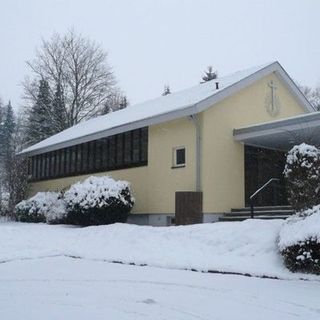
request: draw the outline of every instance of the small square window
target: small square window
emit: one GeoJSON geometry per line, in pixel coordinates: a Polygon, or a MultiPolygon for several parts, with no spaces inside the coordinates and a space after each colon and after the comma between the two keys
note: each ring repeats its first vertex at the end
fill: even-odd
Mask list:
{"type": "Polygon", "coordinates": [[[185,166],[186,160],[186,156],[185,147],[174,148],[173,161],[173,167],[181,167],[185,166]]]}

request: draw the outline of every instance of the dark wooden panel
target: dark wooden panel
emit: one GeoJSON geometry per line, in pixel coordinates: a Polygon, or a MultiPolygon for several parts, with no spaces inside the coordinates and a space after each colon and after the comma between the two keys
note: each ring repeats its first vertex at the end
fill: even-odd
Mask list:
{"type": "Polygon", "coordinates": [[[185,225],[189,224],[202,223],[203,219],[202,204],[202,192],[175,192],[175,217],[176,225],[185,225]]]}

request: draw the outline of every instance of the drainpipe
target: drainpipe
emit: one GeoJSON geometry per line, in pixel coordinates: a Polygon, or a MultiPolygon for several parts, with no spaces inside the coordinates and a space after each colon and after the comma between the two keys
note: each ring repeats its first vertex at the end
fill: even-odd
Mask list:
{"type": "Polygon", "coordinates": [[[197,115],[194,114],[189,116],[195,127],[196,135],[196,191],[201,191],[201,128],[200,121],[197,116],[197,115]]]}

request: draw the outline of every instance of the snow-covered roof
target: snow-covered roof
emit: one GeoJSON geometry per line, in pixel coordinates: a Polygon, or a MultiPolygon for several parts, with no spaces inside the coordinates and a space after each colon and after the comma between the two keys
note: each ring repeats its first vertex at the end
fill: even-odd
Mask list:
{"type": "Polygon", "coordinates": [[[130,106],[124,109],[85,121],[65,130],[23,150],[20,154],[38,154],[101,138],[115,134],[171,120],[198,113],[212,106],[216,103],[235,93],[272,72],[276,72],[301,104],[305,107],[306,111],[314,111],[313,108],[278,62],[273,62],[264,65],[237,72],[228,76],[220,77],[214,80],[200,84],[190,88],[153,99],[145,102],[130,106]],[[218,90],[216,87],[216,82],[218,82],[218,90]]]}

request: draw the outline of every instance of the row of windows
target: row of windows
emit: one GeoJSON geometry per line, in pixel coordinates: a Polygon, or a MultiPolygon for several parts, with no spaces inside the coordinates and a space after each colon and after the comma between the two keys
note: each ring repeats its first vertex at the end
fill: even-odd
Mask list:
{"type": "Polygon", "coordinates": [[[134,130],[81,144],[38,155],[33,156],[29,158],[29,179],[35,181],[68,176],[113,170],[145,165],[147,164],[148,146],[148,127],[134,130]]]}

